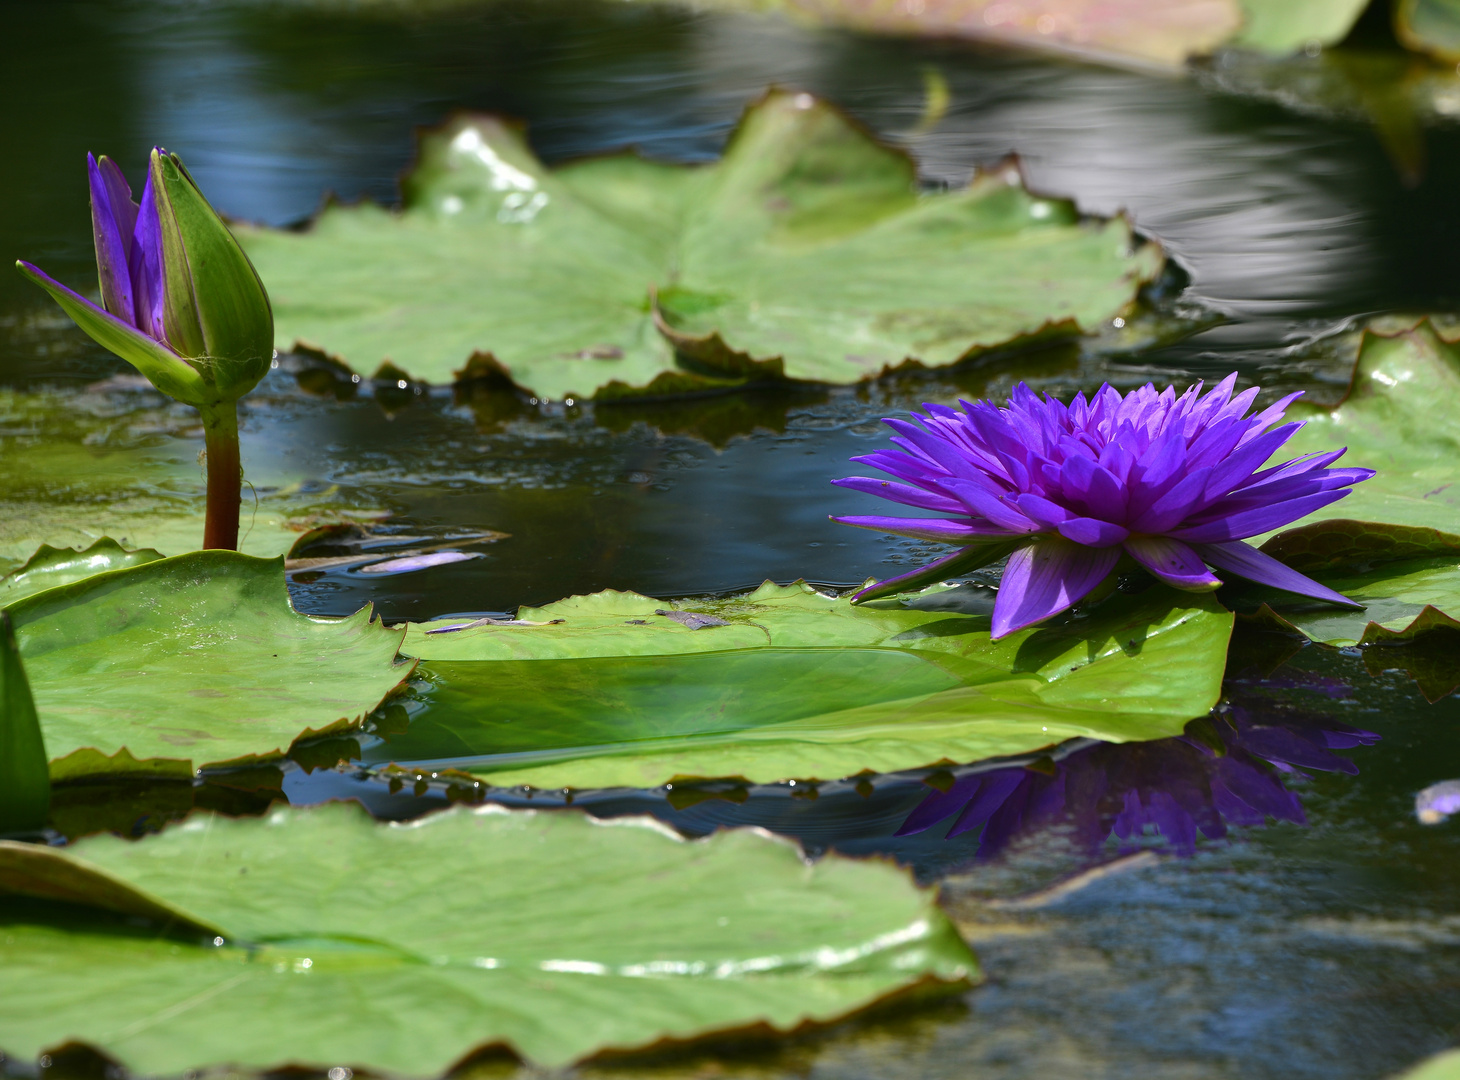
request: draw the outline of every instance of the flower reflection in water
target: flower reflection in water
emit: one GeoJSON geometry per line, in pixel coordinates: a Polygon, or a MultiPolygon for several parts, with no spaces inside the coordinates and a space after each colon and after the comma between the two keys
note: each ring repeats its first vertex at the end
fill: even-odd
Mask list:
{"type": "Polygon", "coordinates": [[[1070,754],[1046,773],[1018,765],[960,777],[948,790],[931,792],[898,829],[898,836],[921,832],[953,817],[947,838],[984,827],[977,858],[988,860],[1003,851],[1018,834],[1042,824],[1068,823],[1075,844],[1094,851],[1113,836],[1123,841],[1137,841],[1151,825],[1175,853],[1193,854],[1198,833],[1212,840],[1226,835],[1228,826],[1264,825],[1269,818],[1303,824],[1306,820],[1299,799],[1283,783],[1284,774],[1303,775],[1302,770],[1357,773],[1357,766],[1332,751],[1374,744],[1380,736],[1327,718],[1284,717],[1280,722],[1257,721],[1241,706],[1232,706],[1223,715],[1192,724],[1184,736],[1141,743],[1095,746],[1070,754]]]}

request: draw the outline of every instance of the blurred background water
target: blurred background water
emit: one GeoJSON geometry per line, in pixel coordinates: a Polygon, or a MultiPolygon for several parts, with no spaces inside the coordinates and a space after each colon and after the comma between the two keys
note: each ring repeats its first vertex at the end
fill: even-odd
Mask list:
{"type": "MultiPolygon", "coordinates": [[[[415,128],[467,108],[522,117],[536,151],[549,163],[635,144],[652,157],[699,162],[715,156],[744,106],[774,83],[822,93],[916,156],[928,184],[963,184],[975,169],[1017,151],[1032,185],[1100,214],[1124,212],[1178,264],[1150,300],[1172,332],[1145,346],[1109,328],[1080,345],[854,388],[763,391],[679,403],[592,407],[455,395],[447,388],[339,387],[288,358],[245,403],[243,457],[251,480],[337,491],[340,502],[389,512],[384,534],[409,547],[490,531],[511,534],[467,549],[480,557],[411,574],[363,575],[349,568],[293,576],[292,595],[302,611],[340,615],[372,600],[389,620],[503,611],[607,587],[671,597],[735,590],[769,578],[849,585],[927,558],[931,548],[832,525],[826,514],[865,512],[872,502],[827,484],[884,437],[877,419],[925,401],[999,392],[1019,377],[1053,390],[1218,376],[1234,369],[1274,390],[1301,387],[1331,402],[1347,383],[1354,327],[1372,312],[1460,307],[1460,129],[1434,111],[1407,144],[1373,116],[1279,93],[1230,55],[1187,77],[1135,73],[951,43],[884,40],[753,17],[640,4],[539,0],[404,4],[52,0],[0,6],[0,249],[80,286],[94,277],[83,162],[87,150],[110,153],[134,176],[154,142],[180,153],[218,209],[234,217],[284,227],[305,222],[327,196],[394,203],[415,128]],[[948,87],[947,113],[928,116],[929,78],[948,87]]],[[[989,968],[991,983],[932,1011],[874,1017],[777,1049],[747,1043],[678,1059],[585,1070],[705,1076],[1377,1077],[1460,1037],[1460,928],[1455,900],[1456,828],[1414,823],[1413,792],[1460,773],[1455,696],[1430,706],[1403,674],[1371,675],[1355,655],[1308,647],[1289,666],[1353,688],[1337,700],[1299,679],[1252,707],[1261,718],[1302,707],[1383,735],[1377,746],[1347,750],[1361,771],[1287,775],[1309,823],[1234,828],[1190,857],[1134,865],[1061,898],[1009,908],[984,901],[1025,895],[1091,862],[1056,825],[1029,827],[998,860],[978,859],[979,834],[892,836],[931,789],[921,777],[879,778],[870,795],[847,783],[810,799],[781,787],[677,802],[665,792],[604,793],[586,801],[596,813],[654,812],[691,832],[753,823],[802,837],[811,849],[894,854],[935,880],[989,968]]],[[[0,274],[0,386],[22,395],[45,389],[107,406],[135,438],[190,462],[202,444],[190,420],[124,383],[94,389],[125,366],[93,346],[18,275],[0,274]]],[[[360,797],[384,816],[409,816],[446,799],[442,783],[394,792],[351,771],[289,765],[280,783],[291,802],[360,797]]],[[[1327,55],[1284,62],[1303,80],[1334,70],[1327,55]]],[[[127,827],[150,828],[168,814],[143,800],[127,827]]],[[[1383,31],[1366,22],[1350,50],[1384,49],[1383,31]]],[[[390,756],[377,734],[345,756],[390,756]]]]}

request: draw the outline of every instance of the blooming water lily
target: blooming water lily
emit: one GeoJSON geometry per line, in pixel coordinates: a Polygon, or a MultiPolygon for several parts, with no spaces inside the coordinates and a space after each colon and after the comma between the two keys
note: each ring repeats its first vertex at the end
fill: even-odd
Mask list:
{"type": "Polygon", "coordinates": [[[236,402],[268,372],[273,355],[273,317],[267,294],[253,266],[175,154],[153,149],[140,201],[136,203],[121,170],[110,158],[88,156],[92,220],[103,308],[22,260],[16,264],[22,273],[47,291],[90,337],[137,368],[163,393],[200,409],[204,422],[208,467],[208,495],[204,547],[236,548],[241,475],[238,445],[236,402]]]}
{"type": "Polygon", "coordinates": [[[835,516],[842,523],[961,547],[925,567],[860,591],[855,603],[917,587],[1009,557],[991,616],[995,639],[1054,616],[1086,598],[1113,575],[1124,554],[1164,583],[1189,591],[1209,591],[1223,584],[1211,568],[1291,592],[1349,607],[1362,607],[1244,543],[1244,539],[1282,527],[1345,496],[1350,485],[1375,475],[1369,468],[1329,468],[1345,450],[1312,454],[1269,467],[1264,465],[1303,424],[1278,422],[1297,392],[1248,417],[1258,387],[1234,395],[1235,373],[1203,395],[1200,382],[1181,395],[1147,385],[1124,396],[1107,384],[1088,399],[1080,393],[1068,405],[1019,383],[1005,408],[988,401],[962,402],[962,411],[930,403],[912,422],[888,418],[898,450],[882,450],[852,459],[899,478],[895,481],[853,476],[833,483],[944,516],[929,518],[835,516]]]}

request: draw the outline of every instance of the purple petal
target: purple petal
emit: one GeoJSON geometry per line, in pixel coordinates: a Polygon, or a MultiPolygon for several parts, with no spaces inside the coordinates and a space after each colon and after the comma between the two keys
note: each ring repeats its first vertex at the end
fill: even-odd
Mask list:
{"type": "Polygon", "coordinates": [[[849,477],[831,481],[833,485],[883,498],[893,502],[938,512],[956,514],[963,513],[963,506],[951,498],[903,483],[864,477],[849,477]]]}
{"type": "Polygon", "coordinates": [[[1259,436],[1239,448],[1213,468],[1206,487],[1206,496],[1213,499],[1221,497],[1249,480],[1252,476],[1302,425],[1297,423],[1291,423],[1259,436]]]}
{"type": "Polygon", "coordinates": [[[1032,533],[1038,531],[1038,526],[1017,510],[1013,504],[992,494],[979,485],[965,480],[949,479],[943,486],[960,500],[972,515],[985,518],[992,524],[1014,533],[1032,533]]]}
{"type": "Polygon", "coordinates": [[[1195,544],[1194,549],[1199,556],[1211,565],[1255,582],[1298,594],[1361,610],[1363,606],[1293,570],[1277,560],[1241,541],[1219,543],[1195,544]]]}
{"type": "Polygon", "coordinates": [[[967,545],[988,539],[992,536],[1008,536],[1007,531],[976,527],[964,521],[929,518],[901,518],[871,515],[832,516],[831,520],[850,526],[875,530],[897,535],[943,543],[967,545]]]}
{"type": "Polygon", "coordinates": [[[1055,527],[1074,516],[1071,512],[1046,498],[1032,493],[1020,494],[1015,501],[1020,511],[1037,524],[1047,529],[1055,527]]]}
{"type": "Polygon", "coordinates": [[[135,314],[128,265],[128,257],[137,211],[124,177],[110,159],[103,157],[100,164],[88,153],[88,168],[94,241],[100,287],[105,308],[115,316],[129,323],[135,314]]]}
{"type": "Polygon", "coordinates": [[[1165,537],[1140,536],[1127,539],[1123,546],[1128,553],[1160,580],[1176,588],[1187,591],[1208,591],[1218,588],[1223,582],[1210,572],[1198,554],[1185,543],[1165,537]]]}
{"type": "Polygon", "coordinates": [[[854,605],[940,582],[956,574],[970,572],[994,562],[1008,554],[1017,541],[987,542],[954,552],[915,570],[864,588],[850,598],[854,605]]]}
{"type": "Polygon", "coordinates": [[[1067,499],[1078,506],[1082,505],[1089,514],[1108,520],[1122,519],[1127,511],[1127,499],[1124,487],[1114,475],[1091,459],[1082,455],[1068,458],[1061,470],[1061,484],[1067,499]]]}
{"type": "Polygon", "coordinates": [[[1158,534],[1165,533],[1185,519],[1201,502],[1211,469],[1199,469],[1186,476],[1150,504],[1149,508],[1129,522],[1132,531],[1141,533],[1158,534]]]}
{"type": "Polygon", "coordinates": [[[1163,530],[1173,537],[1194,544],[1215,544],[1231,540],[1240,540],[1276,529],[1291,523],[1350,494],[1351,488],[1337,491],[1328,491],[1234,513],[1209,522],[1188,527],[1163,530]]]}
{"type": "Polygon", "coordinates": [[[1046,536],[1015,551],[1010,557],[997,593],[992,621],[993,638],[998,639],[1066,610],[1081,600],[1113,570],[1120,556],[1117,547],[1093,548],[1077,544],[1060,536],[1046,536]]]}
{"type": "Polygon", "coordinates": [[[1058,526],[1058,532],[1066,538],[1079,544],[1092,547],[1106,547],[1120,543],[1130,535],[1129,530],[1119,525],[1089,517],[1078,517],[1069,519],[1058,526]]]}
{"type": "Polygon", "coordinates": [[[135,313],[134,325],[141,331],[159,342],[165,342],[163,264],[161,227],[156,195],[153,187],[152,172],[149,168],[143,190],[128,261],[135,313]]]}

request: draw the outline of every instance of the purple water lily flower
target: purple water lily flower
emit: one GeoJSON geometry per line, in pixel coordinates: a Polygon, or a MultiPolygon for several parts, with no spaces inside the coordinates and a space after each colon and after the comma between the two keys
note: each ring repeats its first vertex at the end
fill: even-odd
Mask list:
{"type": "Polygon", "coordinates": [[[1158,392],[1149,384],[1124,396],[1107,384],[1089,398],[1079,393],[1068,406],[1019,383],[1004,409],[988,401],[961,402],[962,411],[930,403],[910,421],[888,418],[898,450],[881,450],[852,459],[898,478],[849,477],[832,483],[944,516],[928,518],[834,516],[844,524],[961,546],[960,550],[915,571],[864,589],[852,599],[860,602],[931,583],[1008,557],[992,616],[995,639],[1063,612],[1087,596],[1111,574],[1124,553],[1166,584],[1188,591],[1211,591],[1223,583],[1209,567],[1277,588],[1353,608],[1362,607],[1244,543],[1244,539],[1286,525],[1347,495],[1349,486],[1375,475],[1365,468],[1330,468],[1346,450],[1310,454],[1270,467],[1262,467],[1303,424],[1278,424],[1296,392],[1250,417],[1246,415],[1259,389],[1234,394],[1235,373],[1203,395],[1200,382],[1178,397],[1173,388],[1158,392]]]}

